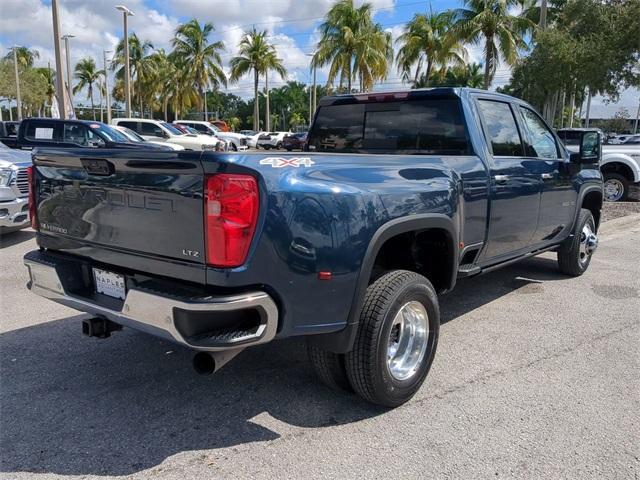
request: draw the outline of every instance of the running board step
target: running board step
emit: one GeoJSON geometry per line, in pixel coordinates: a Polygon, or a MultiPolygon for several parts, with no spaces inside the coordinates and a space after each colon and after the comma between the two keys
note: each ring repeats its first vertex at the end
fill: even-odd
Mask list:
{"type": "Polygon", "coordinates": [[[470,277],[481,273],[481,268],[474,264],[463,264],[458,267],[458,273],[457,278],[463,278],[470,277]]]}

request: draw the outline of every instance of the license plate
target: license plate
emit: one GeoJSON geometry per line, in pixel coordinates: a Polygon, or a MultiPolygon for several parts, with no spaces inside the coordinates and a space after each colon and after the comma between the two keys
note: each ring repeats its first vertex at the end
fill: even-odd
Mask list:
{"type": "Polygon", "coordinates": [[[93,268],[93,272],[95,283],[96,292],[107,295],[114,298],[125,299],[125,281],[124,276],[111,272],[95,268],[93,268]]]}

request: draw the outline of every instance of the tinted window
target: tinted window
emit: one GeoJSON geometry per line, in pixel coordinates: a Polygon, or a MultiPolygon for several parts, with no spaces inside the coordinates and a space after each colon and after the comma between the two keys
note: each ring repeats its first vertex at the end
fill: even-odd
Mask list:
{"type": "Polygon", "coordinates": [[[191,126],[196,130],[200,132],[204,132],[207,133],[209,132],[208,128],[204,125],[200,124],[192,124],[194,125],[189,125],[191,126]]]}
{"type": "Polygon", "coordinates": [[[13,137],[17,136],[18,129],[19,125],[18,123],[12,123],[8,122],[5,124],[6,132],[8,137],[13,137]]]}
{"type": "Polygon", "coordinates": [[[56,126],[55,122],[38,121],[36,122],[27,122],[27,125],[25,133],[25,138],[32,141],[40,141],[44,142],[57,141],[56,126]]]}
{"type": "Polygon", "coordinates": [[[565,145],[575,146],[579,146],[582,137],[582,133],[578,131],[558,131],[558,135],[565,145]]]}
{"type": "Polygon", "coordinates": [[[117,125],[122,126],[128,128],[134,131],[139,133],[140,130],[138,122],[134,121],[119,121],[117,125]]]}
{"type": "Polygon", "coordinates": [[[527,154],[539,158],[554,159],[558,158],[558,153],[554,136],[539,116],[534,112],[528,108],[520,107],[523,116],[525,124],[529,134],[528,150],[527,154]]]}
{"type": "Polygon", "coordinates": [[[521,140],[514,116],[509,104],[502,102],[484,100],[480,100],[479,104],[485,123],[490,142],[492,146],[493,155],[498,156],[523,156],[523,152],[521,140]]]}
{"type": "Polygon", "coordinates": [[[471,153],[458,99],[435,99],[324,106],[320,108],[312,131],[309,135],[310,149],[318,151],[334,151],[388,153],[409,153],[450,155],[471,153]]]}
{"type": "Polygon", "coordinates": [[[161,128],[156,125],[152,123],[145,122],[141,122],[141,129],[140,133],[141,135],[152,136],[158,136],[158,137],[162,136],[162,132],[161,128]]]}

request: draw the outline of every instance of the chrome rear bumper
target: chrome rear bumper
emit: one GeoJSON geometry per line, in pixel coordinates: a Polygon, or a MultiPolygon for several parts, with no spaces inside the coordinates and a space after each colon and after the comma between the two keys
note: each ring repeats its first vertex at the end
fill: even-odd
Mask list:
{"type": "Polygon", "coordinates": [[[34,259],[37,255],[26,254],[24,261],[30,273],[29,289],[34,293],[63,305],[98,316],[104,317],[114,322],[167,339],[197,350],[214,352],[260,344],[271,341],[277,332],[278,310],[276,304],[267,293],[258,291],[226,296],[209,296],[199,301],[178,299],[133,288],[128,290],[121,310],[114,310],[98,304],[88,299],[75,296],[66,292],[55,264],[43,258],[34,259]],[[249,332],[229,332],[214,338],[203,335],[188,337],[181,333],[176,323],[176,315],[187,313],[205,314],[209,312],[215,318],[216,313],[227,312],[236,312],[243,310],[253,310],[258,313],[259,324],[249,332]]]}

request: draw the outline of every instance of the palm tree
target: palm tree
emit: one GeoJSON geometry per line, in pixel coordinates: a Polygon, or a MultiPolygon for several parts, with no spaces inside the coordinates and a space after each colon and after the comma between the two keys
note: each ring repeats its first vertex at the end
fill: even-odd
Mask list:
{"type": "Polygon", "coordinates": [[[198,107],[202,111],[203,96],[205,91],[211,83],[217,89],[221,84],[227,86],[227,79],[222,67],[222,62],[220,52],[225,49],[222,41],[209,43],[208,37],[214,30],[213,25],[208,22],[201,25],[195,18],[178,26],[172,43],[175,55],[179,57],[186,67],[199,94],[198,107]]]}
{"type": "Polygon", "coordinates": [[[484,39],[484,88],[488,90],[497,67],[501,55],[508,64],[514,64],[518,57],[518,49],[526,49],[527,45],[524,39],[525,34],[532,30],[535,26],[531,20],[522,16],[513,16],[509,9],[519,4],[516,0],[464,0],[465,7],[456,11],[457,20],[454,29],[462,40],[474,43],[478,43],[484,39]]]}
{"type": "Polygon", "coordinates": [[[455,12],[447,11],[436,13],[430,12],[426,14],[416,14],[406,25],[402,34],[398,37],[397,42],[401,46],[396,58],[398,69],[404,81],[411,79],[411,71],[415,64],[415,72],[413,76],[413,83],[416,84],[421,74],[422,67],[426,61],[425,82],[424,86],[428,86],[434,68],[445,67],[450,64],[465,65],[466,51],[460,41],[452,34],[451,29],[454,20],[455,12]]]}
{"type": "Polygon", "coordinates": [[[55,72],[49,67],[40,67],[36,68],[36,70],[45,83],[45,93],[47,101],[52,104],[55,93],[55,72]]]}
{"type": "Polygon", "coordinates": [[[350,93],[353,78],[359,78],[360,84],[360,90],[366,91],[372,88],[375,81],[386,79],[388,64],[393,60],[393,53],[390,33],[383,31],[382,26],[373,22],[371,4],[365,2],[361,7],[355,8],[352,0],[339,0],[330,9],[320,27],[321,37],[312,60],[312,66],[319,67],[330,65],[327,85],[331,86],[339,75],[341,88],[345,82],[350,93]]]}
{"type": "Polygon", "coordinates": [[[94,83],[98,82],[101,76],[105,74],[104,70],[97,70],[95,62],[92,58],[82,58],[76,65],[74,71],[74,78],[79,81],[73,89],[74,95],[86,88],[87,88],[87,98],[90,99],[93,116],[93,119],[96,120],[96,115],[94,107],[93,88],[94,83]]]}
{"type": "Polygon", "coordinates": [[[265,128],[268,132],[270,129],[270,101],[268,79],[268,74],[270,70],[274,70],[284,81],[286,78],[286,70],[282,62],[282,59],[278,58],[277,54],[274,47],[270,45],[270,51],[263,59],[263,72],[265,76],[265,128]]]}
{"type": "MultiPolygon", "coordinates": [[[[129,50],[131,74],[134,79],[133,95],[137,98],[141,117],[143,113],[143,89],[144,84],[149,82],[155,75],[154,64],[150,57],[153,46],[150,42],[140,40],[134,32],[129,37],[129,50]]],[[[118,43],[112,62],[111,68],[116,71],[116,77],[124,79],[124,65],[125,61],[124,56],[124,39],[118,43]]]]}
{"type": "MultiPolygon", "coordinates": [[[[235,83],[242,77],[249,72],[253,72],[254,80],[254,103],[253,126],[254,130],[259,131],[259,100],[258,93],[259,79],[261,74],[266,74],[270,70],[274,70],[282,76],[286,75],[286,71],[282,64],[282,60],[278,58],[274,47],[266,40],[267,34],[266,30],[258,32],[255,28],[253,30],[244,34],[239,44],[239,55],[230,60],[231,73],[230,74],[230,80],[235,83]]],[[[268,129],[269,123],[268,117],[265,125],[268,129]]],[[[267,100],[267,115],[269,114],[267,100]]]]}
{"type": "MultiPolygon", "coordinates": [[[[34,49],[32,50],[26,47],[16,47],[16,55],[19,67],[24,68],[33,66],[35,60],[40,58],[39,51],[34,49]]],[[[13,61],[14,59],[13,48],[3,57],[8,60],[13,61]]]]}
{"type": "Polygon", "coordinates": [[[437,74],[435,80],[431,77],[427,83],[426,75],[422,74],[413,88],[422,88],[428,85],[435,86],[454,86],[461,87],[482,88],[484,80],[481,64],[474,63],[466,65],[456,65],[442,68],[437,74]]]}

